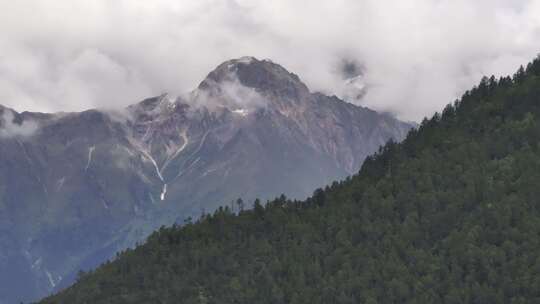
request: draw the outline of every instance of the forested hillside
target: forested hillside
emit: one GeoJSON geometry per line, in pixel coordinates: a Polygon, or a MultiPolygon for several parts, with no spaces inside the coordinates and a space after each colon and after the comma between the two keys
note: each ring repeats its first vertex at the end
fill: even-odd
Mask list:
{"type": "Polygon", "coordinates": [[[402,144],[389,143],[375,155],[368,158],[357,175],[316,192],[307,201],[291,201],[282,197],[264,204],[256,201],[252,209],[241,210],[242,203],[223,208],[195,222],[178,227],[163,228],[153,234],[143,246],[122,253],[113,261],[90,273],[81,274],[76,285],[41,303],[363,303],[540,303],[540,59],[536,60],[525,69],[521,68],[513,77],[483,79],[479,85],[411,132],[402,144]]]}

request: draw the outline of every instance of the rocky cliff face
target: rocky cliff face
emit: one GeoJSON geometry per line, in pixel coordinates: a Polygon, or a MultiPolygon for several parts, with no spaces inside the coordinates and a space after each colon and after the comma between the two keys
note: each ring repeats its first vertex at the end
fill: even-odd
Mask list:
{"type": "Polygon", "coordinates": [[[150,98],[116,113],[93,110],[78,113],[19,113],[0,106],[0,303],[32,299],[71,283],[79,269],[87,269],[113,256],[115,252],[142,240],[153,229],[199,215],[202,210],[210,211],[220,205],[226,205],[240,196],[248,201],[257,197],[265,199],[284,193],[291,197],[302,198],[308,196],[315,188],[344,177],[358,170],[364,158],[390,139],[401,140],[412,126],[385,115],[341,101],[337,98],[310,92],[297,76],[274,63],[248,57],[221,63],[188,97],[172,99],[166,95],[150,98]]]}

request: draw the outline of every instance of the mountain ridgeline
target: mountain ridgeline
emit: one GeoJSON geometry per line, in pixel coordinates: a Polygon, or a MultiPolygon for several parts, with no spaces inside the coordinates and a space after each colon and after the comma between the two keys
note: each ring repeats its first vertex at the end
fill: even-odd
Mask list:
{"type": "Polygon", "coordinates": [[[149,98],[120,111],[91,110],[78,113],[20,113],[0,106],[0,304],[37,299],[72,284],[78,271],[91,269],[113,257],[115,253],[142,241],[153,231],[163,225],[169,226],[214,210],[241,197],[247,202],[256,198],[269,199],[284,193],[289,197],[304,199],[316,188],[356,172],[365,158],[389,140],[401,141],[413,125],[383,114],[317,93],[312,93],[298,77],[273,62],[247,57],[225,62],[212,71],[189,96],[173,99],[166,95],[149,98]]]}
{"type": "Polygon", "coordinates": [[[479,85],[411,132],[401,144],[389,143],[376,154],[367,158],[358,174],[319,190],[306,200],[291,200],[281,196],[265,204],[255,201],[253,209],[234,212],[230,207],[223,207],[193,223],[160,229],[151,235],[145,244],[119,254],[117,258],[88,273],[81,273],[75,285],[41,302],[45,304],[70,303],[389,303],[534,303],[540,302],[540,173],[540,60],[537,59],[512,77],[484,78],[479,85]]]}

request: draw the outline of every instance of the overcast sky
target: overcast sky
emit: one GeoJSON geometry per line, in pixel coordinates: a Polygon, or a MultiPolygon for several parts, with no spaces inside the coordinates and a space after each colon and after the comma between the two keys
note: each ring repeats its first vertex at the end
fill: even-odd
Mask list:
{"type": "Polygon", "coordinates": [[[482,75],[504,75],[513,73],[521,64],[526,64],[540,52],[540,1],[466,0],[414,0],[400,1],[362,0],[333,0],[329,1],[295,0],[250,1],[246,0],[154,0],[150,1],[94,0],[83,1],[67,0],[0,0],[0,103],[20,110],[43,111],[68,111],[99,107],[124,106],[146,97],[168,92],[174,95],[190,91],[216,66],[224,60],[249,55],[262,59],[268,58],[299,75],[313,91],[342,95],[348,90],[344,85],[345,78],[362,72],[369,93],[355,102],[378,110],[392,112],[402,119],[417,120],[438,110],[478,82],[482,75]]]}

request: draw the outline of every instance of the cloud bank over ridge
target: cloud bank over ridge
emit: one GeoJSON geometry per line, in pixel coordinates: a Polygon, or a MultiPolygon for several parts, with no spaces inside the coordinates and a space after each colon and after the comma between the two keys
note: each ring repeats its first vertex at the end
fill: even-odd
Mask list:
{"type": "Polygon", "coordinates": [[[513,1],[493,0],[438,0],[382,1],[368,0],[309,1],[202,0],[192,1],[108,1],[28,0],[14,1],[0,0],[0,103],[18,110],[47,111],[70,111],[98,107],[120,107],[163,92],[180,95],[195,88],[210,70],[223,61],[247,55],[270,59],[297,74],[314,90],[346,97],[352,101],[379,110],[392,112],[401,118],[418,120],[440,109],[479,81],[482,75],[509,75],[540,52],[540,2],[532,0],[513,1]],[[351,85],[368,89],[357,95],[351,85]],[[348,81],[361,74],[361,82],[348,81]]]}

